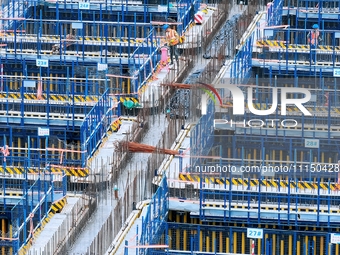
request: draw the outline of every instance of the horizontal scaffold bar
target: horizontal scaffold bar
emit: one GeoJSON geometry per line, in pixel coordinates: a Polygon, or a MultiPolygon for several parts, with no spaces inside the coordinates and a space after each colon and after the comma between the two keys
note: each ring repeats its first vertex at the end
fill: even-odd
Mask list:
{"type": "MultiPolygon", "coordinates": [[[[121,26],[124,25],[124,26],[128,25],[135,26],[145,26],[150,27],[150,23],[132,22],[111,21],[103,21],[97,20],[94,22],[95,21],[81,20],[60,20],[62,19],[58,20],[58,23],[77,23],[77,22],[85,24],[104,24],[121,26]]],[[[40,21],[40,19],[36,19],[26,18],[28,19],[24,19],[28,22],[35,22],[39,23],[40,21]]],[[[48,22],[55,23],[56,21],[57,20],[49,19],[43,19],[43,22],[48,22]]]]}
{"type": "Polygon", "coordinates": [[[15,60],[19,58],[34,61],[41,58],[56,62],[64,61],[85,62],[93,63],[97,64],[99,62],[103,59],[107,59],[107,64],[120,65],[134,65],[132,64],[140,65],[144,64],[150,56],[145,54],[139,55],[134,55],[133,57],[129,57],[127,53],[124,58],[121,53],[117,56],[104,55],[100,52],[85,52],[83,55],[82,51],[62,51],[60,55],[56,55],[51,52],[53,51],[41,51],[39,56],[37,50],[32,49],[20,50],[8,49],[6,50],[1,50],[0,52],[5,55],[7,60],[11,59],[15,60]]]}
{"type": "Polygon", "coordinates": [[[46,173],[58,174],[62,174],[63,172],[68,176],[83,177],[87,177],[89,174],[89,169],[87,168],[75,167],[70,167],[54,165],[51,165],[48,169],[44,169],[35,167],[27,167],[27,168],[19,166],[9,166],[3,167],[5,166],[0,166],[0,173],[11,174],[26,174],[24,173],[33,174],[37,174],[45,172],[46,173]]]}
{"type": "Polygon", "coordinates": [[[50,151],[67,152],[81,153],[85,153],[88,151],[84,150],[86,151],[74,150],[68,149],[52,148],[43,148],[45,149],[37,148],[30,148],[14,147],[9,147],[10,150],[20,150],[29,151],[27,150],[34,151],[50,151]]]}
{"type": "Polygon", "coordinates": [[[252,65],[255,67],[261,67],[272,68],[272,70],[285,70],[286,66],[289,70],[294,71],[294,69],[295,65],[299,72],[300,71],[306,71],[311,72],[309,71],[322,72],[331,72],[333,75],[333,69],[336,68],[340,68],[340,62],[331,62],[323,61],[312,63],[308,61],[300,60],[283,60],[267,59],[263,59],[253,58],[252,61],[252,65]]]}
{"type": "Polygon", "coordinates": [[[149,249],[154,248],[167,248],[170,246],[166,245],[137,245],[133,246],[124,246],[127,248],[131,248],[129,249],[136,248],[151,248],[149,249]]]}
{"type": "Polygon", "coordinates": [[[26,20],[26,18],[18,17],[0,17],[0,20],[18,20],[19,21],[26,20]]]}
{"type": "MultiPolygon", "coordinates": [[[[142,38],[129,38],[107,37],[93,37],[85,36],[84,38],[80,36],[76,39],[68,39],[60,38],[60,36],[54,35],[45,35],[37,37],[37,35],[28,34],[22,35],[15,35],[12,33],[3,35],[2,40],[3,43],[15,42],[18,43],[37,43],[38,39],[42,43],[46,43],[57,44],[61,42],[72,42],[72,45],[76,44],[81,45],[87,45],[110,46],[119,46],[123,45],[128,46],[128,44],[134,46],[147,45],[151,45],[152,43],[142,38]]],[[[157,41],[154,39],[153,44],[156,45],[157,41]]]]}
{"type": "Polygon", "coordinates": [[[112,74],[106,74],[107,77],[121,78],[130,79],[138,79],[138,77],[125,76],[112,74]]]}
{"type": "MultiPolygon", "coordinates": [[[[296,52],[303,52],[305,53],[310,52],[310,45],[300,44],[290,44],[284,41],[266,40],[259,40],[255,43],[257,47],[266,47],[270,50],[275,49],[277,52],[277,49],[282,49],[282,50],[295,53],[296,52]]],[[[334,51],[336,54],[340,54],[340,46],[320,45],[318,45],[315,50],[319,53],[324,53],[333,54],[334,51]]]]}
{"type": "MultiPolygon", "coordinates": [[[[114,12],[119,12],[123,10],[121,9],[128,9],[128,11],[132,13],[137,12],[143,13],[146,12],[153,13],[164,14],[164,10],[159,10],[158,5],[153,6],[135,5],[126,6],[125,4],[111,4],[99,3],[95,4],[91,2],[90,6],[88,11],[100,10],[103,12],[107,11],[114,12]]],[[[66,3],[65,5],[63,0],[62,2],[58,3],[58,8],[69,9],[74,10],[78,8],[80,4],[76,3],[66,3]]],[[[172,14],[177,14],[177,8],[175,7],[170,7],[169,9],[168,7],[168,12],[172,14]]],[[[54,3],[48,3],[47,6],[52,9],[57,8],[56,4],[54,3]]]]}
{"type": "Polygon", "coordinates": [[[61,113],[57,113],[35,112],[25,112],[23,117],[21,111],[8,111],[0,111],[0,122],[10,124],[22,124],[22,122],[27,125],[41,125],[62,126],[70,125],[71,123],[75,126],[80,127],[83,123],[86,117],[85,114],[61,113]]]}
{"type": "MultiPolygon", "coordinates": [[[[20,81],[23,79],[41,80],[45,81],[58,80],[56,81],[62,80],[66,80],[85,81],[106,81],[106,79],[102,79],[98,78],[99,79],[93,78],[89,78],[91,77],[86,78],[76,77],[64,77],[38,76],[40,77],[34,76],[16,75],[7,75],[3,74],[2,76],[0,73],[0,77],[3,78],[11,78],[8,80],[16,81],[20,81]]],[[[308,89],[311,90],[313,89],[308,89]]],[[[326,89],[325,91],[327,91],[326,89]]],[[[4,91],[3,93],[5,93],[4,91]]]]}
{"type": "MultiPolygon", "coordinates": [[[[116,4],[133,5],[141,5],[144,3],[141,1],[133,1],[113,0],[97,0],[95,1],[91,1],[91,3],[101,3],[116,4]]],[[[82,2],[82,0],[76,1],[78,0],[46,0],[46,2],[50,2],[57,3],[55,2],[65,3],[63,2],[70,3],[77,3],[82,2]]]]}
{"type": "Polygon", "coordinates": [[[234,131],[234,134],[247,135],[269,136],[278,137],[276,136],[289,137],[298,137],[313,138],[317,137],[319,138],[328,139],[328,137],[335,138],[340,138],[340,134],[339,129],[332,128],[332,130],[328,130],[327,125],[323,125],[322,129],[313,129],[315,128],[308,129],[308,127],[304,127],[307,129],[300,128],[300,129],[296,128],[272,127],[250,128],[252,127],[241,127],[233,126],[225,124],[220,124],[215,123],[215,130],[229,130],[234,131]]]}

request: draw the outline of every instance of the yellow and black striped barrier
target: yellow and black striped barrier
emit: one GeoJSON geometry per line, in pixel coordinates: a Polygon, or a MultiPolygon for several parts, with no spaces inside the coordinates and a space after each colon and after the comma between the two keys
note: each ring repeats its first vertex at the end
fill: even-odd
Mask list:
{"type": "MultiPolygon", "coordinates": [[[[64,171],[67,176],[85,177],[89,175],[89,170],[88,168],[70,167],[64,167],[66,168],[60,167],[51,167],[50,169],[51,173],[56,174],[62,174],[64,171]]],[[[0,166],[0,173],[11,174],[24,174],[26,170],[24,167],[12,166],[6,166],[6,169],[2,166],[0,166]]],[[[27,168],[27,173],[30,174],[37,174],[40,172],[45,171],[45,170],[37,168],[27,168]]]]}
{"type": "Polygon", "coordinates": [[[111,129],[113,132],[117,132],[119,129],[122,123],[123,122],[119,119],[115,120],[111,125],[111,129]]]}
{"type": "MultiPolygon", "coordinates": [[[[310,46],[309,45],[299,44],[286,44],[286,42],[285,41],[265,40],[260,40],[256,42],[256,46],[261,47],[268,47],[285,49],[296,50],[309,50],[310,48],[310,46]]],[[[333,47],[333,46],[324,45],[320,45],[315,49],[323,51],[340,51],[340,46],[333,47]]]]}
{"type": "MultiPolygon", "coordinates": [[[[74,102],[78,103],[91,102],[97,102],[99,97],[95,96],[86,96],[80,95],[70,96],[59,94],[50,94],[48,99],[46,95],[47,94],[42,94],[42,96],[41,100],[45,100],[49,99],[49,100],[53,101],[72,102],[74,99],[74,102]]],[[[21,94],[19,93],[6,93],[2,92],[1,94],[0,92],[0,99],[21,99],[21,94]]],[[[24,95],[24,99],[29,100],[40,100],[37,98],[37,94],[33,93],[25,93],[24,95]]]]}
{"type": "Polygon", "coordinates": [[[131,97],[120,97],[120,102],[124,103],[126,101],[131,101],[136,104],[140,102],[139,101],[137,98],[131,97]]]}
{"type": "MultiPolygon", "coordinates": [[[[6,166],[6,168],[5,168],[2,166],[0,166],[0,173],[9,174],[24,174],[25,170],[24,167],[10,166],[6,166]]],[[[32,169],[28,169],[28,172],[31,173],[32,169]]]]}
{"type": "Polygon", "coordinates": [[[51,211],[55,214],[56,213],[60,213],[61,211],[65,206],[67,202],[67,201],[66,197],[63,198],[53,203],[51,207],[51,211]]]}
{"type": "MultiPolygon", "coordinates": [[[[283,188],[287,188],[290,183],[290,188],[309,189],[314,190],[318,190],[318,183],[313,182],[301,181],[296,182],[292,181],[288,182],[287,180],[265,180],[251,179],[249,184],[249,179],[235,178],[230,179],[222,177],[202,176],[202,183],[208,184],[223,185],[230,185],[230,180],[233,185],[238,186],[251,187],[255,187],[260,185],[266,187],[271,187],[276,188],[280,187],[283,188]]],[[[195,182],[200,183],[201,179],[200,175],[187,173],[180,173],[178,178],[182,181],[189,182],[195,182]]],[[[320,182],[320,189],[327,190],[340,190],[340,184],[324,182],[320,182]]]]}
{"type": "Polygon", "coordinates": [[[89,175],[89,170],[88,168],[74,167],[65,167],[59,166],[61,167],[50,167],[50,171],[55,174],[62,174],[64,171],[67,176],[85,177],[89,175]]]}
{"type": "Polygon", "coordinates": [[[123,119],[125,121],[136,121],[137,123],[137,119],[133,118],[123,117],[122,116],[120,117],[114,121],[112,122],[111,127],[111,131],[113,132],[117,132],[120,128],[122,124],[123,119]]]}

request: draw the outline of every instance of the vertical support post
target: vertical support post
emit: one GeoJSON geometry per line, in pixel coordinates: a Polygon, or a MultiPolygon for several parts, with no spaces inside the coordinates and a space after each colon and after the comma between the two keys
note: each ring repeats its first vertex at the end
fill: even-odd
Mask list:
{"type": "Polygon", "coordinates": [[[29,169],[30,165],[30,157],[31,159],[30,154],[30,136],[27,137],[28,141],[27,143],[28,145],[28,149],[27,162],[27,166],[29,169]]]}
{"type": "Polygon", "coordinates": [[[190,238],[190,245],[191,255],[195,254],[193,253],[194,249],[194,240],[192,235],[190,238]]]}
{"type": "MultiPolygon", "coordinates": [[[[18,33],[14,32],[14,52],[16,57],[17,51],[17,42],[16,44],[17,40],[17,34],[18,33]]],[[[16,31],[16,20],[14,20],[14,31],[16,31]]]]}
{"type": "Polygon", "coordinates": [[[51,201],[54,201],[54,178],[53,180],[54,176],[54,175],[50,173],[48,174],[50,174],[50,178],[51,192],[51,201]]]}
{"type": "Polygon", "coordinates": [[[56,5],[56,20],[57,22],[55,26],[56,26],[56,35],[59,35],[60,17],[59,16],[59,4],[57,0],[56,5]]]}
{"type": "MultiPolygon", "coordinates": [[[[287,210],[290,211],[290,193],[291,187],[290,189],[291,182],[291,178],[288,178],[288,199],[287,210]]],[[[289,225],[290,223],[290,216],[288,213],[287,218],[288,216],[287,221],[289,225]]],[[[296,180],[295,182],[296,186],[298,186],[296,180]]]]}
{"type": "Polygon", "coordinates": [[[1,76],[0,85],[0,92],[3,92],[3,86],[4,88],[3,84],[4,86],[3,75],[4,75],[3,68],[4,66],[1,62],[0,67],[0,78],[1,76]]]}
{"type": "Polygon", "coordinates": [[[317,226],[319,226],[320,209],[320,202],[321,204],[320,197],[320,178],[318,175],[317,182],[317,190],[318,194],[317,201],[317,226]]]}
{"type": "Polygon", "coordinates": [[[183,160],[182,156],[183,154],[183,150],[179,150],[179,172],[182,173],[183,167],[183,160]]]}
{"type": "Polygon", "coordinates": [[[124,251],[124,255],[128,255],[128,246],[127,248],[128,244],[128,242],[129,241],[125,240],[125,246],[124,251]]]}
{"type": "MultiPolygon", "coordinates": [[[[6,194],[6,179],[4,179],[2,180],[3,188],[3,194],[6,194]]],[[[4,207],[5,211],[7,207],[6,199],[6,196],[4,195],[3,203],[4,207]]]]}
{"type": "Polygon", "coordinates": [[[242,146],[241,149],[241,166],[240,167],[244,166],[244,146],[242,146]]]}
{"type": "MultiPolygon", "coordinates": [[[[309,163],[309,167],[311,167],[313,160],[313,152],[311,148],[309,151],[310,156],[309,163]]],[[[312,172],[310,168],[309,173],[309,182],[313,181],[312,180],[312,175],[311,174],[312,172]]]]}
{"type": "Polygon", "coordinates": [[[48,179],[48,181],[46,181],[46,177],[50,178],[50,175],[47,175],[47,171],[49,167],[47,166],[45,167],[44,176],[44,193],[45,197],[44,206],[44,214],[47,215],[49,207],[48,209],[48,196],[47,192],[49,189],[50,181],[52,180],[48,179]]]}
{"type": "Polygon", "coordinates": [[[332,101],[330,95],[328,98],[328,116],[327,120],[328,126],[328,140],[330,140],[331,136],[330,138],[331,126],[331,105],[332,101]]]}
{"type": "MultiPolygon", "coordinates": [[[[139,242],[138,237],[138,225],[137,223],[136,230],[136,244],[137,246],[139,242]]],[[[136,255],[138,255],[138,249],[136,246],[136,255]]]]}
{"type": "MultiPolygon", "coordinates": [[[[38,196],[38,203],[42,202],[41,201],[41,176],[40,165],[38,168],[39,173],[38,171],[38,175],[37,188],[38,196]]],[[[37,215],[38,219],[38,220],[41,224],[42,214],[42,206],[39,206],[38,209],[38,213],[37,211],[38,217],[37,215]]]]}
{"type": "Polygon", "coordinates": [[[45,166],[49,165],[48,164],[48,152],[47,147],[48,149],[48,144],[49,140],[47,135],[45,138],[45,166]]]}
{"type": "MultiPolygon", "coordinates": [[[[88,81],[89,83],[88,78],[89,80],[88,73],[88,67],[86,67],[85,72],[86,76],[84,77],[86,77],[85,86],[85,99],[88,95],[88,88],[89,90],[88,85],[88,81]]],[[[99,91],[98,92],[99,94],[99,91]]]]}
{"type": "Polygon", "coordinates": [[[199,193],[200,193],[199,196],[199,203],[200,207],[199,212],[199,219],[202,220],[202,214],[203,214],[205,210],[203,210],[203,187],[202,172],[201,170],[199,174],[200,178],[199,193]]]}
{"type": "Polygon", "coordinates": [[[68,101],[70,97],[70,83],[69,72],[69,68],[67,65],[66,72],[66,92],[65,90],[67,97],[68,101]]]}
{"type": "MultiPolygon", "coordinates": [[[[24,85],[22,80],[20,89],[21,99],[20,105],[21,119],[21,126],[24,126],[24,120],[25,120],[24,116],[25,118],[24,113],[24,85]]],[[[27,68],[25,63],[24,61],[23,66],[25,66],[25,68],[27,68]]]]}
{"type": "MultiPolygon", "coordinates": [[[[293,236],[293,251],[298,251],[297,250],[298,248],[297,247],[297,243],[299,245],[297,242],[297,233],[298,232],[294,231],[293,236]]],[[[292,253],[295,254],[294,252],[292,253]]]]}
{"type": "MultiPolygon", "coordinates": [[[[298,165],[297,164],[297,149],[294,149],[294,166],[298,165]]],[[[296,175],[296,171],[294,171],[294,180],[296,184],[296,192],[298,188],[296,175]]],[[[290,140],[290,145],[292,145],[292,140],[290,140]]],[[[290,188],[289,185],[288,188],[290,188]]]]}

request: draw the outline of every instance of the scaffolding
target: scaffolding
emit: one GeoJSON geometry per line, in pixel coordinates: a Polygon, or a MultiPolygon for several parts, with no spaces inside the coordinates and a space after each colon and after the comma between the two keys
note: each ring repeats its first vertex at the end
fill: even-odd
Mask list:
{"type": "MultiPolygon", "coordinates": [[[[140,89],[150,80],[160,61],[159,46],[163,43],[164,33],[161,27],[165,23],[176,27],[181,35],[192,22],[194,14],[200,6],[200,1],[196,0],[162,1],[98,1],[94,2],[58,1],[4,0],[2,4],[0,19],[0,142],[1,182],[3,193],[1,197],[1,224],[0,253],[5,254],[24,254],[27,248],[46,223],[65,203],[66,188],[71,176],[76,176],[83,180],[90,174],[88,163],[124,109],[124,102],[131,101],[138,107],[140,89]]],[[[145,221],[153,224],[152,229],[143,228],[140,243],[146,246],[151,241],[157,244],[159,238],[151,237],[155,234],[164,236],[168,205],[166,180],[164,185],[151,202],[149,214],[145,221]]]]}
{"type": "Polygon", "coordinates": [[[253,24],[249,27],[249,31],[243,37],[240,44],[237,48],[239,52],[234,61],[231,71],[231,76],[234,80],[234,84],[244,84],[252,73],[260,73],[264,75],[275,75],[282,77],[287,75],[294,76],[301,76],[336,77],[339,66],[339,39],[338,24],[339,14],[337,1],[316,1],[302,0],[297,2],[291,1],[289,6],[283,6],[283,1],[275,1],[267,5],[267,10],[258,14],[254,19],[253,24]],[[320,28],[320,32],[322,40],[317,46],[311,45],[308,41],[308,36],[312,29],[313,24],[318,24],[320,28]]]}
{"type": "Polygon", "coordinates": [[[0,21],[1,28],[0,87],[0,99],[1,103],[0,116],[2,135],[0,142],[10,147],[11,152],[6,165],[1,172],[22,174],[26,171],[33,173],[46,166],[54,173],[65,171],[67,175],[86,177],[89,173],[86,161],[91,158],[124,109],[126,101],[131,101],[135,108],[139,106],[139,91],[152,76],[157,67],[160,58],[158,50],[164,36],[160,26],[164,24],[176,25],[181,34],[192,22],[193,14],[200,6],[200,1],[183,0],[172,3],[162,1],[141,5],[141,2],[121,1],[106,1],[93,3],[66,1],[47,2],[25,1],[4,1],[0,21]]]}
{"type": "Polygon", "coordinates": [[[145,214],[142,215],[142,228],[140,234],[137,227],[137,241],[136,245],[129,245],[128,241],[125,241],[125,255],[129,255],[129,249],[138,249],[138,254],[158,254],[168,247],[167,242],[168,244],[167,227],[167,222],[169,206],[169,195],[168,191],[167,180],[165,176],[161,181],[157,190],[150,201],[150,203],[147,207],[145,214]]]}
{"type": "Polygon", "coordinates": [[[255,247],[255,254],[306,255],[335,255],[340,252],[339,244],[331,244],[331,234],[336,233],[339,226],[339,142],[339,103],[337,83],[339,65],[338,56],[339,45],[338,28],[339,7],[337,1],[273,1],[265,12],[259,12],[241,40],[229,74],[223,81],[238,86],[244,97],[238,97],[239,107],[244,107],[244,114],[240,115],[234,114],[235,96],[229,89],[220,89],[220,93],[223,97],[223,105],[209,111],[208,105],[207,116],[202,116],[191,132],[190,139],[190,164],[182,170],[183,160],[179,159],[179,176],[169,190],[172,202],[181,204],[180,211],[169,211],[168,231],[169,239],[169,250],[158,254],[185,254],[252,253],[253,243],[255,247]],[[311,98],[302,104],[311,115],[302,114],[301,109],[295,106],[288,106],[284,115],[284,105],[280,98],[278,106],[272,104],[277,92],[288,91],[285,95],[287,99],[301,99],[305,96],[293,92],[297,88],[308,89],[311,98]],[[315,23],[319,24],[323,41],[314,49],[308,42],[308,34],[315,23]],[[263,231],[260,238],[250,238],[248,229],[263,231]],[[254,112],[268,110],[277,107],[267,116],[259,116],[254,112]],[[289,120],[294,121],[295,125],[285,125],[289,120]],[[311,60],[316,55],[316,61],[311,60]],[[277,121],[274,125],[271,120],[277,121]]]}
{"type": "Polygon", "coordinates": [[[1,239],[0,251],[6,254],[17,254],[20,249],[35,238],[37,230],[48,221],[56,213],[62,208],[57,206],[58,203],[64,204],[64,200],[66,195],[66,174],[59,180],[55,180],[54,175],[45,169],[41,169],[39,174],[37,174],[35,180],[29,180],[26,174],[19,178],[15,178],[9,175],[4,175],[0,178],[2,194],[1,195],[1,239]]]}

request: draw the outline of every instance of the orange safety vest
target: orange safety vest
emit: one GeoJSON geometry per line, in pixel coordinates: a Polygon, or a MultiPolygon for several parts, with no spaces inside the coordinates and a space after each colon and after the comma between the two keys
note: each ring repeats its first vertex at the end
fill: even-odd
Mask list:
{"type": "Polygon", "coordinates": [[[320,32],[318,31],[311,31],[311,32],[308,39],[310,42],[310,43],[314,45],[317,44],[317,41],[319,37],[320,32]]]}
{"type": "Polygon", "coordinates": [[[166,37],[169,44],[171,46],[177,45],[179,42],[179,36],[177,32],[173,29],[171,29],[167,32],[166,33],[166,37]]]}

